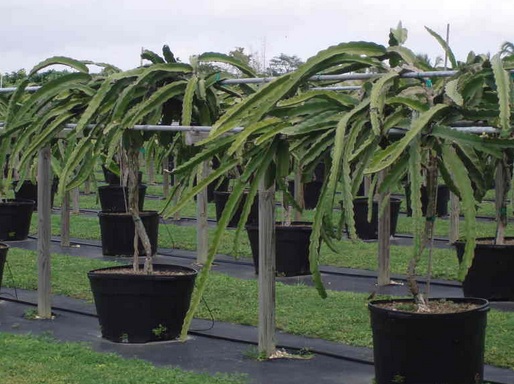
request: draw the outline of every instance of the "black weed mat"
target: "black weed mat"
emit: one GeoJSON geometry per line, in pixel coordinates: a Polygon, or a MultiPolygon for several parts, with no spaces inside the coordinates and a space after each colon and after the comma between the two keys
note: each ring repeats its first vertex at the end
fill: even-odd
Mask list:
{"type": "MultiPolygon", "coordinates": [[[[216,322],[212,325],[209,321],[197,320],[193,322],[189,340],[184,343],[170,342],[139,344],[112,343],[101,338],[93,304],[61,296],[53,296],[53,312],[56,317],[52,320],[29,320],[24,317],[25,311],[34,309],[37,295],[34,291],[3,289],[0,295],[0,332],[53,336],[58,341],[85,342],[98,352],[112,352],[126,358],[136,358],[145,360],[159,366],[175,366],[188,370],[213,374],[217,372],[247,374],[250,383],[306,383],[371,384],[374,375],[372,361],[372,352],[369,348],[353,347],[338,343],[277,332],[277,346],[293,353],[301,350],[309,352],[310,359],[280,359],[260,362],[254,359],[257,331],[255,327],[216,322]],[[16,295],[18,299],[11,299],[16,295]]],[[[492,383],[514,384],[514,371],[489,366],[485,366],[485,379],[492,383]]]]}
{"type": "MultiPolygon", "coordinates": [[[[193,331],[187,342],[169,342],[141,344],[112,343],[101,338],[97,318],[88,314],[95,310],[91,304],[77,302],[72,305],[73,312],[53,308],[54,320],[28,320],[24,318],[25,311],[35,306],[7,301],[0,301],[0,332],[42,334],[49,335],[59,341],[86,342],[97,352],[114,352],[126,358],[136,358],[146,360],[158,366],[176,366],[186,370],[210,373],[240,373],[248,375],[250,383],[343,383],[370,384],[374,375],[369,350],[349,347],[335,344],[326,351],[320,350],[321,341],[301,338],[288,335],[278,334],[278,345],[285,343],[293,349],[287,349],[294,353],[302,348],[309,349],[310,359],[277,359],[269,361],[257,361],[254,357],[257,337],[255,328],[216,322],[212,330],[203,332],[193,331]]],[[[19,291],[19,297],[31,301],[35,299],[35,294],[27,291],[19,291]]],[[[62,301],[57,296],[54,300],[56,307],[70,306],[70,299],[66,298],[62,301]]],[[[192,329],[205,329],[209,322],[194,321],[192,329]]]]}

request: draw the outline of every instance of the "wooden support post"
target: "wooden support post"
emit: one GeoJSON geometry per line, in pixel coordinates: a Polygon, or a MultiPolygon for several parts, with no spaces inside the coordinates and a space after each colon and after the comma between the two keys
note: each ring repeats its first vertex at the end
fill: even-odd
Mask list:
{"type": "Polygon", "coordinates": [[[371,186],[371,180],[370,176],[365,176],[363,181],[364,185],[364,195],[367,196],[368,196],[371,186]]]}
{"type": "Polygon", "coordinates": [[[146,164],[147,164],[148,176],[148,184],[152,185],[155,184],[155,166],[154,159],[153,157],[149,157],[146,164]]]}
{"type": "MultiPolygon", "coordinates": [[[[173,216],[173,220],[177,221],[181,219],[180,211],[176,211],[173,216]]],[[[175,194],[173,198],[173,202],[175,206],[178,202],[179,198],[179,194],[175,194]]],[[[173,178],[174,182],[174,185],[177,185],[178,183],[177,177],[174,174],[173,178]]]]}
{"type": "Polygon", "coordinates": [[[460,211],[459,197],[453,193],[450,193],[450,227],[449,240],[450,244],[456,242],[459,238],[460,211]]]}
{"type": "Polygon", "coordinates": [[[168,172],[167,171],[169,167],[169,159],[170,158],[166,157],[163,160],[162,165],[163,173],[162,171],[163,189],[163,194],[164,198],[168,198],[170,191],[170,176],[168,172]]]}
{"type": "MultiPolygon", "coordinates": [[[[207,261],[208,249],[208,234],[207,211],[208,201],[207,192],[207,188],[204,188],[197,196],[197,264],[202,265],[207,261]]],[[[208,162],[203,162],[201,165],[201,169],[197,177],[198,182],[208,176],[209,170],[209,166],[208,162]]]]}
{"type": "MultiPolygon", "coordinates": [[[[303,209],[305,205],[304,202],[303,186],[301,178],[302,178],[302,171],[300,165],[298,165],[298,166],[295,173],[294,184],[294,199],[303,209]]],[[[302,217],[301,212],[297,210],[295,210],[295,221],[301,221],[302,217]]]]}
{"type": "Polygon", "coordinates": [[[39,151],[38,168],[38,243],[37,247],[38,251],[38,315],[40,318],[47,319],[51,318],[51,277],[50,254],[51,232],[51,189],[52,185],[51,168],[51,152],[48,146],[39,151]]]}
{"type": "Polygon", "coordinates": [[[259,274],[258,278],[259,286],[259,315],[258,338],[258,348],[259,352],[263,357],[268,358],[276,351],[275,329],[275,280],[276,276],[275,255],[275,200],[274,198],[275,190],[274,186],[267,188],[265,184],[266,176],[260,181],[259,190],[259,274]]]}
{"type": "Polygon", "coordinates": [[[85,180],[84,187],[84,194],[86,195],[90,195],[91,193],[91,178],[89,177],[85,180]]]}
{"type": "MultiPolygon", "coordinates": [[[[390,284],[390,240],[391,230],[390,226],[391,220],[390,195],[389,191],[379,194],[379,203],[378,242],[378,285],[382,286],[390,284]]],[[[379,182],[382,182],[386,175],[387,170],[382,170],[379,176],[380,178],[379,182]]]]}
{"type": "Polygon", "coordinates": [[[79,188],[75,188],[71,191],[72,199],[72,212],[75,214],[79,214],[80,212],[79,199],[79,195],[80,193],[79,188]]]}
{"type": "Polygon", "coordinates": [[[61,210],[61,247],[70,247],[71,243],[70,242],[70,192],[66,191],[63,196],[61,210]]]}

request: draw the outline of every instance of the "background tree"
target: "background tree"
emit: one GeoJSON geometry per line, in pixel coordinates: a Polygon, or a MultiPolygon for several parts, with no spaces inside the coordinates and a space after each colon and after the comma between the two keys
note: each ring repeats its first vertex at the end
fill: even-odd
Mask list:
{"type": "Polygon", "coordinates": [[[276,56],[271,59],[268,67],[266,71],[269,75],[274,76],[279,76],[291,72],[295,70],[304,63],[298,56],[294,55],[289,55],[282,53],[278,56],[276,56]]]}

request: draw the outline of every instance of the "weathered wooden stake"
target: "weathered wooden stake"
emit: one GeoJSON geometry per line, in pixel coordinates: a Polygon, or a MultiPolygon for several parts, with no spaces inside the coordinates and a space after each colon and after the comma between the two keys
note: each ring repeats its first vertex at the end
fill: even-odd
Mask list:
{"type": "Polygon", "coordinates": [[[89,177],[85,180],[84,187],[84,194],[87,195],[91,194],[91,178],[89,177]]]}
{"type": "Polygon", "coordinates": [[[168,198],[170,191],[170,176],[168,172],[167,171],[169,167],[169,162],[168,157],[164,157],[162,164],[162,168],[163,170],[162,174],[163,186],[163,194],[164,198],[168,198]]]}
{"type": "Polygon", "coordinates": [[[275,226],[275,186],[267,188],[265,184],[266,176],[260,181],[259,190],[259,275],[258,279],[259,285],[259,316],[258,339],[258,348],[259,352],[263,357],[268,358],[276,351],[275,328],[275,226]]]}
{"type": "Polygon", "coordinates": [[[150,157],[147,162],[148,178],[148,184],[155,184],[155,167],[154,158],[152,157],[150,157]]]}
{"type": "Polygon", "coordinates": [[[72,211],[74,214],[78,214],[80,213],[79,196],[80,192],[79,188],[75,188],[71,191],[72,201],[72,211]]]}
{"type": "Polygon", "coordinates": [[[70,192],[66,191],[63,197],[61,209],[61,247],[70,247],[71,243],[70,242],[70,192]]]}
{"type": "MultiPolygon", "coordinates": [[[[295,173],[294,186],[294,197],[295,201],[299,203],[300,207],[304,208],[304,201],[303,186],[301,178],[302,178],[302,173],[301,168],[302,167],[298,166],[295,173]]],[[[301,212],[297,210],[295,210],[295,221],[301,221],[302,215],[301,217],[301,212]]]]}
{"type": "MultiPolygon", "coordinates": [[[[390,194],[388,190],[387,192],[380,193],[378,198],[379,200],[378,205],[379,214],[378,231],[378,280],[377,282],[380,287],[391,283],[390,276],[390,240],[391,230],[390,225],[391,221],[390,194]]],[[[382,170],[379,176],[379,182],[382,182],[386,175],[386,170],[382,170]]]]}
{"type": "MultiPolygon", "coordinates": [[[[204,188],[197,196],[197,264],[203,265],[207,261],[208,249],[208,233],[207,210],[208,203],[207,188],[204,188]]],[[[198,182],[207,177],[209,172],[209,166],[208,162],[202,162],[201,169],[197,176],[198,182]]]]}
{"type": "Polygon", "coordinates": [[[450,193],[450,224],[449,243],[453,243],[459,239],[459,235],[460,213],[460,206],[459,197],[453,193],[450,193]]]}
{"type": "Polygon", "coordinates": [[[52,183],[51,170],[51,152],[48,146],[39,151],[38,168],[38,264],[38,315],[40,318],[47,319],[51,318],[51,277],[50,254],[51,230],[51,187],[52,183]]]}

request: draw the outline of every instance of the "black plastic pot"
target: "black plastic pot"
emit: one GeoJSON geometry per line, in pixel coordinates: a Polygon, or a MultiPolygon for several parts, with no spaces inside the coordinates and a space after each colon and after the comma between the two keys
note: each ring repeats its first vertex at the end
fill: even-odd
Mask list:
{"type": "MultiPolygon", "coordinates": [[[[438,217],[444,217],[448,215],[448,205],[450,197],[450,193],[449,188],[445,185],[438,185],[437,199],[436,204],[436,213],[438,217]]],[[[422,212],[425,216],[428,204],[428,197],[426,187],[422,185],[421,194],[422,212]]],[[[406,199],[407,211],[407,216],[412,216],[412,211],[410,197],[410,183],[405,186],[406,199]]]]}
{"type": "MultiPolygon", "coordinates": [[[[373,202],[372,209],[372,214],[371,221],[368,223],[368,198],[366,197],[354,199],[353,203],[354,205],[354,216],[356,232],[359,238],[366,240],[378,238],[378,202],[373,202]]],[[[390,200],[390,214],[391,222],[390,227],[392,237],[396,234],[397,221],[400,209],[401,201],[400,199],[392,198],[390,200]]]]}
{"type": "Polygon", "coordinates": [[[134,275],[130,273],[131,267],[124,266],[107,268],[91,271],[88,274],[101,329],[102,337],[114,342],[143,343],[154,341],[172,340],[178,337],[186,314],[189,308],[191,296],[197,271],[190,268],[173,265],[154,265],[154,270],[162,273],[149,275],[145,274],[134,275]],[[121,269],[125,269],[129,273],[115,273],[121,269]],[[176,275],[164,275],[163,272],[172,272],[176,275]]]}
{"type": "Polygon", "coordinates": [[[24,240],[28,237],[32,215],[34,209],[35,201],[23,199],[5,199],[0,201],[0,240],[7,241],[13,241],[24,240]]]}
{"type": "MultiPolygon", "coordinates": [[[[220,220],[227,202],[230,196],[231,192],[214,191],[214,199],[216,210],[216,218],[218,222],[220,220]]],[[[242,199],[233,216],[229,222],[228,227],[235,228],[238,224],[240,220],[246,199],[246,193],[242,199]]],[[[252,205],[248,219],[246,224],[249,224],[258,222],[258,199],[255,199],[252,205]]]]}
{"type": "MultiPolygon", "coordinates": [[[[276,274],[279,276],[294,276],[310,274],[309,253],[310,236],[312,232],[312,223],[302,222],[293,222],[290,226],[278,225],[275,226],[276,258],[276,274]]],[[[257,225],[247,225],[246,228],[250,242],[256,275],[258,273],[259,265],[259,231],[257,225]]]]}
{"type": "MultiPolygon", "coordinates": [[[[472,264],[462,284],[464,297],[480,297],[492,301],[514,301],[514,243],[513,245],[514,238],[505,238],[511,244],[501,245],[494,245],[494,238],[477,238],[472,264]]],[[[461,262],[464,253],[465,241],[456,241],[455,245],[459,262],[461,262]]]]}
{"type": "MultiPolygon", "coordinates": [[[[127,213],[113,213],[101,212],[98,214],[100,223],[102,248],[103,255],[110,256],[132,256],[134,252],[134,237],[135,229],[133,220],[131,214],[127,213]]],[[[157,250],[158,237],[159,215],[157,211],[142,211],[140,216],[149,238],[152,250],[152,254],[155,254],[157,250]]],[[[146,253],[140,240],[138,249],[140,255],[145,255],[146,253]]]]}
{"type": "MultiPolygon", "coordinates": [[[[305,209],[314,209],[318,202],[319,198],[321,194],[321,190],[323,185],[323,181],[312,181],[303,184],[303,188],[304,206],[305,209]]],[[[290,194],[294,196],[294,182],[290,181],[288,185],[288,189],[290,194]]]]}
{"type": "MultiPolygon", "coordinates": [[[[128,202],[128,188],[117,185],[107,185],[98,187],[98,194],[101,206],[102,212],[127,212],[128,202]]],[[[147,186],[141,184],[138,186],[139,196],[139,210],[142,211],[143,210],[144,202],[147,186]]]]}
{"type": "MultiPolygon", "coordinates": [[[[121,185],[121,181],[120,176],[106,168],[106,167],[102,165],[102,169],[104,176],[105,182],[111,185],[121,185]]],[[[142,175],[143,175],[141,171],[139,171],[138,174],[138,183],[141,184],[142,182],[142,175]]]]}
{"type": "MultiPolygon", "coordinates": [[[[389,302],[388,300],[374,301],[369,303],[373,336],[373,347],[376,384],[402,383],[407,384],[467,384],[482,383],[483,375],[485,333],[489,303],[483,299],[475,299],[452,298],[447,300],[457,303],[468,303],[477,304],[477,308],[465,312],[442,314],[395,311],[376,305],[389,302]]],[[[411,299],[402,299],[395,302],[413,303],[411,299]]]]}
{"type": "MultiPolygon", "coordinates": [[[[37,190],[38,188],[37,183],[33,183],[33,182],[29,180],[25,180],[20,187],[19,190],[16,190],[19,181],[14,181],[13,183],[15,194],[15,199],[20,199],[33,200],[35,203],[34,210],[37,210],[37,206],[38,194],[37,190]]],[[[51,190],[51,205],[53,208],[55,196],[58,186],[58,180],[54,179],[52,183],[51,190]]]]}
{"type": "Polygon", "coordinates": [[[0,244],[0,287],[2,284],[2,282],[4,267],[6,260],[9,247],[8,245],[1,243],[0,244]]]}
{"type": "Polygon", "coordinates": [[[222,192],[226,192],[228,191],[229,183],[229,179],[225,178],[218,185],[218,181],[216,181],[208,185],[207,190],[207,196],[208,202],[214,202],[215,198],[214,193],[217,191],[222,192]]]}

